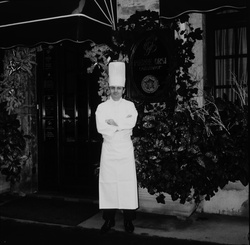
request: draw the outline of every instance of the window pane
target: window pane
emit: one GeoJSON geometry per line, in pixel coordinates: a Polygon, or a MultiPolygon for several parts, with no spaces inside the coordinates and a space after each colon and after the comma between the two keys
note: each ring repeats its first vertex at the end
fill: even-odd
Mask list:
{"type": "Polygon", "coordinates": [[[213,60],[213,66],[209,66],[209,70],[211,71],[211,75],[208,74],[208,76],[214,84],[214,96],[218,97],[227,97],[229,100],[234,101],[239,99],[239,95],[242,90],[238,91],[234,90],[238,88],[238,83],[246,89],[246,85],[248,82],[248,57],[247,40],[248,36],[245,17],[239,12],[232,13],[225,13],[223,17],[218,15],[208,15],[207,22],[208,20],[208,29],[212,34],[213,40],[208,37],[208,47],[209,47],[207,55],[213,60]]]}
{"type": "Polygon", "coordinates": [[[219,89],[216,89],[215,93],[216,97],[224,98],[222,97],[226,96],[230,101],[236,101],[234,100],[238,97],[237,96],[233,89],[229,88],[223,88],[219,89]]]}
{"type": "Polygon", "coordinates": [[[63,117],[69,118],[73,118],[74,116],[74,108],[75,110],[74,105],[75,107],[74,95],[68,95],[70,94],[66,95],[66,93],[63,98],[64,98],[63,103],[64,109],[64,113],[63,117]]]}
{"type": "Polygon", "coordinates": [[[238,53],[241,54],[247,54],[247,33],[246,28],[239,28],[238,31],[238,36],[239,44],[238,53]]]}
{"type": "Polygon", "coordinates": [[[247,57],[242,57],[244,58],[239,58],[238,61],[238,75],[239,79],[245,79],[246,82],[247,80],[247,57]]]}
{"type": "Polygon", "coordinates": [[[230,82],[230,81],[232,77],[232,74],[235,74],[235,63],[234,59],[220,59],[215,61],[216,69],[215,71],[216,75],[216,86],[223,86],[232,84],[230,82]]]}
{"type": "Polygon", "coordinates": [[[74,120],[66,119],[67,120],[63,120],[64,135],[63,139],[64,137],[65,142],[74,142],[75,140],[75,124],[74,120]]]}
{"type": "Polygon", "coordinates": [[[221,56],[230,55],[234,55],[235,53],[234,49],[235,43],[234,35],[234,31],[231,27],[231,29],[224,29],[215,31],[215,56],[221,56]]]}

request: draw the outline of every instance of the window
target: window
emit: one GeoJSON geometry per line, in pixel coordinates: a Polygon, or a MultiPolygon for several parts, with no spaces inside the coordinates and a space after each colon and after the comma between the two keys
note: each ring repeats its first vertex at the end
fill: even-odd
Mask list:
{"type": "MultiPolygon", "coordinates": [[[[240,99],[237,90],[237,85],[241,86],[241,88],[247,89],[248,74],[247,73],[247,31],[245,13],[234,11],[224,11],[226,12],[209,14],[206,19],[207,27],[207,45],[208,49],[207,52],[208,60],[207,64],[208,78],[209,85],[212,89],[213,93],[215,97],[225,97],[234,102],[240,99]]],[[[244,96],[245,103],[247,103],[247,98],[244,96]]]]}

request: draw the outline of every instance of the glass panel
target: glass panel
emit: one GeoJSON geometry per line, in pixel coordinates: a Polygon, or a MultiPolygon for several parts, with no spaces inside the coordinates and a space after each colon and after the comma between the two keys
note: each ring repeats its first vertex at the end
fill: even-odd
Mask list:
{"type": "Polygon", "coordinates": [[[234,55],[235,53],[234,47],[235,47],[234,29],[230,28],[232,29],[227,29],[219,30],[215,31],[215,56],[221,56],[230,55],[234,55]]]}
{"type": "Polygon", "coordinates": [[[219,59],[215,59],[215,74],[216,96],[224,97],[222,95],[226,94],[229,100],[233,101],[237,100],[237,94],[232,86],[236,87],[236,82],[243,88],[247,89],[247,82],[248,77],[247,66],[247,34],[245,26],[240,28],[235,28],[237,32],[232,29],[227,29],[219,30],[215,31],[215,54],[219,59]],[[235,41],[237,37],[237,43],[235,41]],[[228,56],[231,55],[231,57],[228,56]]]}
{"type": "Polygon", "coordinates": [[[74,95],[66,95],[68,94],[64,95],[64,101],[63,99],[64,107],[64,113],[63,117],[68,118],[74,118],[75,114],[74,111],[75,103],[74,99],[74,95]]]}
{"type": "Polygon", "coordinates": [[[48,73],[44,79],[44,90],[53,91],[54,89],[54,83],[53,78],[52,78],[50,73],[48,73]]]}
{"type": "Polygon", "coordinates": [[[74,120],[66,119],[67,120],[63,120],[64,135],[63,136],[65,142],[75,142],[75,125],[74,120]]]}
{"type": "Polygon", "coordinates": [[[43,119],[44,135],[44,140],[47,141],[55,140],[56,138],[56,124],[54,119],[43,119]]]}
{"type": "Polygon", "coordinates": [[[216,86],[222,86],[229,85],[231,84],[232,74],[235,74],[235,69],[234,71],[235,66],[235,62],[234,59],[221,59],[215,61],[216,69],[216,86]]]}
{"type": "Polygon", "coordinates": [[[86,140],[88,137],[88,123],[87,119],[83,118],[79,118],[79,120],[77,122],[77,127],[78,133],[77,131],[78,140],[83,141],[81,140],[86,140]]]}
{"type": "Polygon", "coordinates": [[[228,88],[225,88],[221,89],[216,89],[216,96],[222,98],[224,98],[225,95],[227,99],[231,101],[235,101],[235,100],[237,97],[236,93],[232,90],[234,89],[228,88]]]}
{"type": "Polygon", "coordinates": [[[238,61],[238,74],[239,80],[243,80],[247,81],[248,72],[247,71],[247,57],[243,57],[245,58],[239,58],[238,61]]]}
{"type": "Polygon", "coordinates": [[[247,32],[246,28],[239,28],[238,31],[238,40],[239,44],[238,51],[239,54],[247,54],[247,32]]]}
{"type": "Polygon", "coordinates": [[[77,74],[73,73],[67,73],[66,75],[66,79],[64,83],[64,93],[67,94],[73,94],[75,91],[75,84],[77,80],[77,74]]]}
{"type": "Polygon", "coordinates": [[[51,117],[55,116],[55,110],[56,106],[55,101],[55,96],[53,95],[44,95],[44,111],[43,116],[46,117],[51,117]]]}

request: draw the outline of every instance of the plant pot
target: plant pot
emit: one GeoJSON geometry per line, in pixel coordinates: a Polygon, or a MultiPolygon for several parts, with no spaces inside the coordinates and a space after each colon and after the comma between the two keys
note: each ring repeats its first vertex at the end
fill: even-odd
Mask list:
{"type": "Polygon", "coordinates": [[[164,193],[165,197],[165,204],[159,203],[157,203],[156,199],[157,195],[150,195],[147,190],[147,189],[143,188],[139,188],[139,209],[138,211],[151,213],[167,215],[175,216],[180,219],[185,219],[192,215],[192,213],[196,210],[197,206],[194,201],[187,202],[184,204],[180,204],[179,200],[173,201],[170,195],[164,193]]]}

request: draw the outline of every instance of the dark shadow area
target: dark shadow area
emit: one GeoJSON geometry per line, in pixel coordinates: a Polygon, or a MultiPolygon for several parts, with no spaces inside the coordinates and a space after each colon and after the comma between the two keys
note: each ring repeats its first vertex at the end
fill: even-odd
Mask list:
{"type": "Polygon", "coordinates": [[[170,238],[154,237],[145,235],[141,235],[129,234],[125,232],[121,232],[112,230],[106,234],[101,234],[100,230],[92,229],[86,229],[79,227],[70,227],[50,226],[42,224],[27,223],[19,222],[12,220],[0,220],[0,230],[1,228],[0,244],[18,244],[35,245],[66,244],[75,245],[79,244],[108,245],[142,245],[140,244],[147,245],[153,244],[162,245],[184,245],[198,245],[202,244],[207,245],[213,245],[217,243],[212,243],[193,241],[170,238]]]}
{"type": "Polygon", "coordinates": [[[0,207],[0,216],[5,217],[18,219],[25,220],[30,220],[40,222],[75,226],[94,215],[99,211],[98,205],[91,202],[77,201],[66,201],[59,198],[42,198],[30,196],[25,196],[10,200],[2,203],[0,207]]]}

